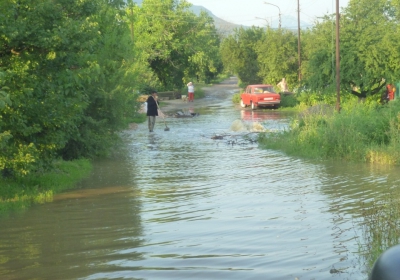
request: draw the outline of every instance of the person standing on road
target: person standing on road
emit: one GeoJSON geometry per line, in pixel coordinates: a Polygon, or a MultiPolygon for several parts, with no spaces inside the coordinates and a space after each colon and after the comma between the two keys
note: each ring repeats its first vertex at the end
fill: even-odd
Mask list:
{"type": "Polygon", "coordinates": [[[192,82],[190,82],[187,84],[188,90],[188,102],[193,102],[194,100],[194,87],[192,82]]]}
{"type": "Polygon", "coordinates": [[[283,79],[276,85],[281,89],[281,92],[288,92],[288,86],[286,81],[285,78],[281,78],[283,79]]]}
{"type": "Polygon", "coordinates": [[[156,116],[158,116],[158,109],[157,93],[154,89],[151,94],[147,99],[147,114],[146,114],[148,118],[148,126],[149,132],[153,132],[156,120],[156,116]]]}

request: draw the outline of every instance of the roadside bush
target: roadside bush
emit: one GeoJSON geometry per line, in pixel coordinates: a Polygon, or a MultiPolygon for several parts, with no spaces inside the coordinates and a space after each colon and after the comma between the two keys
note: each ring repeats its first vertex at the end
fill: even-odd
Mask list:
{"type": "Polygon", "coordinates": [[[232,102],[235,104],[239,104],[241,99],[241,93],[238,93],[234,94],[232,98],[232,102]]]}
{"type": "Polygon", "coordinates": [[[195,99],[198,98],[204,98],[205,96],[205,91],[201,88],[197,89],[195,89],[194,97],[195,99]]]}
{"type": "Polygon", "coordinates": [[[281,94],[281,107],[294,107],[298,105],[299,103],[295,95],[293,94],[287,95],[281,94]]]}
{"type": "Polygon", "coordinates": [[[354,161],[363,161],[388,164],[399,164],[400,160],[400,135],[399,131],[400,127],[400,102],[393,101],[384,106],[373,104],[366,105],[353,101],[344,105],[340,114],[335,111],[330,114],[318,113],[306,114],[292,120],[291,129],[280,133],[270,134],[265,134],[260,137],[260,142],[262,146],[269,148],[281,149],[289,154],[306,157],[343,159],[354,161]]]}

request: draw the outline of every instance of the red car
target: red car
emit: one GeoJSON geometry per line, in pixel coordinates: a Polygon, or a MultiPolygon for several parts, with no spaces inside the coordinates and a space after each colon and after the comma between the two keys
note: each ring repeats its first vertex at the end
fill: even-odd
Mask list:
{"type": "Polygon", "coordinates": [[[253,110],[259,107],[267,107],[278,108],[280,105],[280,97],[279,93],[276,93],[272,85],[264,84],[259,84],[255,85],[247,85],[245,92],[241,94],[241,99],[240,103],[241,107],[245,108],[250,105],[253,110]]]}

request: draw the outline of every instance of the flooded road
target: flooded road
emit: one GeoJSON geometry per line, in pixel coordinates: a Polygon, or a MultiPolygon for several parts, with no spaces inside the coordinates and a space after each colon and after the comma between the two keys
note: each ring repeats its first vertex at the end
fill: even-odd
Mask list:
{"type": "Polygon", "coordinates": [[[268,130],[281,130],[287,127],[289,116],[281,112],[266,110],[255,111],[243,110],[231,104],[231,97],[236,89],[230,84],[218,88],[221,94],[205,97],[211,100],[208,106],[194,108],[200,116],[192,118],[167,118],[168,131],[164,131],[163,121],[158,119],[154,133],[149,133],[145,124],[140,124],[137,130],[124,132],[125,145],[122,154],[112,159],[96,162],[92,175],[79,184],[79,189],[56,196],[54,202],[35,206],[24,213],[15,213],[0,219],[0,279],[238,279],[367,279],[362,262],[357,253],[361,204],[383,195],[399,185],[399,169],[337,162],[314,162],[290,157],[278,151],[258,149],[257,143],[244,140],[243,135],[251,137],[261,126],[268,130]],[[222,139],[215,139],[215,135],[223,135],[222,139]]]}

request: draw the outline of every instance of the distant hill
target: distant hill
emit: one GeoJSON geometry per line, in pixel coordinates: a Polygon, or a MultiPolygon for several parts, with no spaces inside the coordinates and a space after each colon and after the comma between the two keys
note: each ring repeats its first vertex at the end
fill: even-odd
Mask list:
{"type": "MultiPolygon", "coordinates": [[[[223,34],[227,35],[232,33],[235,28],[238,28],[242,26],[240,25],[228,22],[219,18],[213,14],[213,13],[202,6],[199,6],[193,5],[190,10],[197,15],[198,15],[202,12],[200,11],[205,11],[208,15],[214,19],[214,23],[217,29],[223,34]]],[[[133,2],[139,5],[141,5],[143,1],[144,0],[133,0],[133,2]]],[[[249,26],[243,26],[245,28],[249,26]]]]}
{"type": "Polygon", "coordinates": [[[223,20],[220,18],[216,16],[210,11],[202,6],[198,6],[194,5],[191,7],[191,11],[197,15],[198,15],[203,11],[207,13],[211,18],[213,18],[215,26],[220,32],[224,34],[228,34],[232,33],[234,29],[242,27],[247,28],[249,27],[236,24],[223,20]]]}
{"type": "MultiPolygon", "coordinates": [[[[241,25],[229,22],[222,19],[216,16],[210,11],[202,6],[193,5],[190,10],[198,16],[201,12],[201,11],[205,11],[214,21],[216,27],[222,34],[227,35],[231,34],[234,30],[241,27],[246,28],[250,28],[250,26],[241,25]]],[[[282,27],[288,29],[293,30],[297,30],[297,18],[290,16],[282,16],[282,27]]],[[[271,21],[271,28],[279,28],[279,20],[271,21]]],[[[311,27],[311,25],[305,22],[300,21],[300,26],[302,29],[311,27]]],[[[144,1],[142,0],[132,0],[139,5],[144,1]]]]}
{"type": "MultiPolygon", "coordinates": [[[[281,21],[282,19],[282,28],[288,29],[291,30],[297,30],[298,28],[298,20],[296,17],[290,16],[282,16],[281,21]]],[[[313,26],[312,25],[306,22],[300,20],[300,28],[303,29],[309,28],[313,26]]],[[[278,19],[271,22],[271,27],[274,28],[279,28],[279,19],[278,19]]]]}

